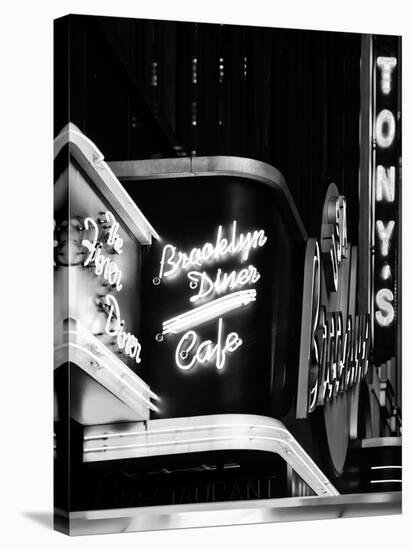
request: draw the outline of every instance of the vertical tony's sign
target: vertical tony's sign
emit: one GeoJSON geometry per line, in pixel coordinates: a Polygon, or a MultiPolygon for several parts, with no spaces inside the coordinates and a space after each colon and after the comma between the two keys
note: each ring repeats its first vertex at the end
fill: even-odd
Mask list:
{"type": "Polygon", "coordinates": [[[400,193],[401,142],[400,61],[400,38],[390,36],[375,36],[374,41],[373,59],[374,63],[374,85],[373,164],[374,185],[373,190],[373,224],[374,228],[373,269],[374,290],[372,299],[374,355],[375,364],[379,364],[396,355],[396,341],[400,302],[399,289],[399,265],[398,250],[400,193]]]}

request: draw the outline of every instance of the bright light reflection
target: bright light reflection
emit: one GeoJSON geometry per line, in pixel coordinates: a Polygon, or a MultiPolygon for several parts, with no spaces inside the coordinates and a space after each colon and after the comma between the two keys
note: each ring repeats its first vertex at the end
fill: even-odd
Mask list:
{"type": "Polygon", "coordinates": [[[256,300],[256,289],[251,289],[236,292],[215,300],[211,302],[198,307],[195,309],[179,315],[168,320],[163,323],[163,334],[167,334],[171,333],[176,334],[197,326],[235,309],[245,306],[251,302],[256,300]]]}
{"type": "Polygon", "coordinates": [[[220,294],[229,290],[233,290],[248,284],[255,284],[260,278],[260,274],[253,265],[249,266],[238,271],[234,270],[229,273],[223,272],[219,267],[213,280],[206,272],[191,271],[187,274],[190,281],[190,288],[199,290],[196,294],[190,298],[190,302],[195,302],[200,299],[208,297],[214,292],[220,294]]]}

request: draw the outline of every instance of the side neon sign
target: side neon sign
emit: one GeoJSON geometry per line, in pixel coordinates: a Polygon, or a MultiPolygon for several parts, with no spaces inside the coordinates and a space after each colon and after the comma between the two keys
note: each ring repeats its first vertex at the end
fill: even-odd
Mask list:
{"type": "MultiPolygon", "coordinates": [[[[115,259],[115,255],[123,254],[124,239],[119,235],[119,224],[113,214],[107,210],[103,216],[97,219],[90,217],[85,217],[83,230],[89,238],[84,238],[81,243],[86,251],[86,257],[83,263],[84,267],[92,268],[96,276],[101,277],[106,288],[118,292],[122,291],[122,272],[115,259]]],[[[103,333],[116,339],[118,349],[137,363],[141,363],[141,344],[135,335],[125,330],[119,304],[116,296],[109,291],[100,303],[101,308],[107,315],[103,333]]]]}
{"type": "Polygon", "coordinates": [[[370,322],[367,314],[357,315],[354,299],[356,292],[357,249],[348,243],[346,236],[346,205],[345,198],[339,194],[335,184],[330,184],[325,202],[320,245],[315,237],[308,239],[306,250],[303,296],[297,410],[297,418],[305,418],[318,407],[332,401],[359,383],[367,375],[369,362],[370,322]]]}
{"type": "Polygon", "coordinates": [[[373,86],[375,95],[373,129],[374,127],[374,147],[373,162],[374,184],[373,194],[374,214],[373,222],[374,226],[373,264],[374,282],[374,291],[372,309],[374,324],[373,335],[377,361],[385,361],[395,354],[396,328],[398,295],[398,240],[399,204],[398,196],[399,192],[400,126],[399,73],[399,46],[397,37],[377,37],[374,46],[374,79],[373,86]]]}

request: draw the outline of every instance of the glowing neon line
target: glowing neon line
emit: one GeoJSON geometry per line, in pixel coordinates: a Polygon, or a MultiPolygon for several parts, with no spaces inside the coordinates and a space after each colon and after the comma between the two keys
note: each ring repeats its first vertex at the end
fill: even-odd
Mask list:
{"type": "MultiPolygon", "coordinates": [[[[133,387],[130,383],[125,380],[124,375],[120,375],[106,365],[103,367],[113,376],[120,381],[122,386],[126,386],[142,400],[151,409],[159,413],[159,409],[133,387]]],[[[85,347],[71,342],[69,346],[79,350],[89,355],[91,359],[99,365],[102,363],[101,359],[91,351],[85,347]]],[[[56,351],[63,348],[67,348],[67,344],[62,344],[54,348],[56,351]]]]}
{"type": "MultiPolygon", "coordinates": [[[[239,424],[206,424],[208,425],[196,426],[179,427],[156,430],[133,432],[115,432],[111,433],[105,432],[101,434],[84,437],[84,441],[92,440],[105,439],[116,437],[131,437],[152,434],[158,435],[186,431],[200,431],[212,429],[231,429],[238,428],[244,429],[246,425],[239,424]]],[[[268,425],[258,424],[251,425],[247,425],[251,429],[264,429],[280,431],[287,434],[291,433],[287,429],[268,425]]]]}
{"type": "Polygon", "coordinates": [[[391,469],[402,469],[402,466],[398,465],[390,465],[388,466],[384,465],[386,466],[371,466],[371,470],[391,469]]]}
{"type": "Polygon", "coordinates": [[[388,483],[402,483],[402,480],[396,479],[390,479],[386,480],[371,480],[370,482],[371,484],[388,483]]]}
{"type": "MultiPolygon", "coordinates": [[[[227,441],[229,436],[216,436],[214,437],[191,439],[186,439],[178,441],[174,440],[149,443],[134,444],[121,446],[117,445],[110,447],[97,447],[84,450],[84,453],[101,452],[120,450],[124,450],[136,448],[152,447],[174,445],[188,445],[192,443],[206,443],[214,441],[227,441]]],[[[302,462],[305,468],[307,468],[319,484],[326,490],[332,491],[327,485],[331,485],[329,481],[325,482],[317,473],[314,469],[313,470],[296,451],[291,444],[291,443],[280,438],[262,436],[241,435],[237,436],[230,436],[230,440],[235,439],[239,440],[246,439],[246,440],[255,439],[278,442],[284,444],[290,450],[285,452],[292,452],[296,458],[302,462]]],[[[303,456],[307,455],[299,445],[298,450],[302,452],[303,456]]],[[[314,462],[308,457],[310,461],[309,464],[314,462]]],[[[336,491],[332,494],[338,494],[336,491]]]]}
{"type": "Polygon", "coordinates": [[[237,234],[237,222],[233,220],[232,227],[232,234],[230,239],[222,236],[223,232],[223,227],[219,225],[215,243],[207,242],[200,248],[193,248],[188,254],[177,249],[174,245],[168,244],[164,246],[160,263],[159,279],[170,277],[182,270],[199,267],[206,263],[219,261],[226,256],[234,256],[239,255],[241,263],[247,260],[252,249],[264,246],[267,240],[264,229],[256,230],[250,232],[237,234]]]}
{"type": "Polygon", "coordinates": [[[198,289],[198,293],[190,298],[190,302],[195,302],[200,299],[208,297],[214,292],[221,294],[229,290],[232,291],[238,288],[246,285],[255,284],[260,278],[260,274],[252,264],[238,271],[234,270],[229,273],[224,272],[219,267],[213,280],[205,271],[191,271],[187,274],[190,284],[190,289],[198,289]]]}
{"type": "Polygon", "coordinates": [[[193,314],[187,318],[174,320],[174,322],[163,325],[163,334],[171,333],[176,334],[209,321],[218,317],[241,306],[239,302],[232,300],[226,304],[226,311],[222,309],[221,305],[209,307],[207,311],[207,315],[203,312],[197,312],[193,311],[193,314]]]}
{"type": "Polygon", "coordinates": [[[170,328],[181,322],[185,321],[189,316],[189,321],[198,321],[202,322],[206,314],[208,317],[213,318],[220,315],[220,314],[246,304],[255,299],[255,296],[252,295],[250,300],[244,301],[237,299],[229,299],[222,303],[216,304],[212,303],[206,304],[206,307],[200,311],[195,310],[188,312],[184,316],[179,316],[164,323],[164,328],[170,328]]]}
{"type": "MultiPolygon", "coordinates": [[[[174,440],[154,442],[146,443],[148,442],[123,445],[119,445],[96,447],[92,447],[84,450],[84,453],[114,451],[157,446],[178,445],[182,445],[192,443],[198,443],[223,440],[228,441],[228,436],[216,436],[212,437],[208,437],[191,439],[174,440]]],[[[252,435],[240,435],[236,436],[230,436],[230,439],[246,439],[248,440],[257,438],[262,439],[266,439],[284,443],[290,446],[287,442],[280,438],[256,436],[252,435]]]]}
{"type": "MultiPolygon", "coordinates": [[[[126,365],[100,342],[100,341],[87,331],[85,327],[78,322],[77,321],[78,331],[71,331],[73,330],[66,331],[66,335],[67,334],[75,336],[83,335],[90,343],[92,345],[97,348],[99,352],[103,355],[110,361],[118,365],[123,370],[126,368],[130,370],[128,366],[126,365]]],[[[143,380],[136,376],[136,378],[133,377],[134,382],[150,395],[154,399],[158,401],[160,400],[160,397],[155,394],[143,380]]],[[[55,348],[56,350],[67,345],[65,344],[55,348]]],[[[111,373],[113,370],[106,367],[111,373]]]]}
{"type": "MultiPolygon", "coordinates": [[[[312,459],[293,437],[288,440],[271,437],[260,436],[252,432],[257,429],[265,429],[283,433],[290,437],[291,433],[284,427],[262,424],[218,424],[214,423],[201,426],[179,426],[157,430],[153,430],[137,432],[128,432],[110,433],[104,432],[98,435],[85,436],[83,441],[90,440],[107,439],[112,437],[135,436],[146,436],[168,434],[168,433],[201,431],[213,429],[217,430],[224,429],[248,429],[253,433],[243,436],[219,436],[207,438],[195,439],[191,439],[179,441],[173,440],[165,443],[168,444],[184,444],[184,443],[219,440],[225,440],[234,438],[261,439],[266,440],[281,441],[290,448],[295,457],[301,461],[305,467],[323,487],[327,487],[329,494],[339,494],[330,482],[316,466],[312,459]],[[315,466],[315,469],[310,466],[315,466]],[[319,472],[322,477],[319,477],[319,472]]],[[[93,452],[111,451],[117,447],[121,450],[124,446],[104,447],[97,447],[89,449],[84,449],[84,453],[93,452]]],[[[158,443],[145,443],[134,445],[136,447],[154,446],[158,443]]]]}
{"type": "Polygon", "coordinates": [[[194,310],[181,314],[168,320],[163,323],[163,334],[167,334],[171,333],[176,334],[208,321],[233,310],[247,305],[251,302],[256,300],[256,289],[239,291],[217,299],[207,304],[200,306],[194,310]]]}
{"type": "Polygon", "coordinates": [[[134,334],[127,332],[123,329],[124,320],[121,320],[120,307],[114,295],[108,294],[105,299],[106,305],[108,308],[104,332],[108,335],[112,337],[116,336],[117,344],[120,350],[125,352],[124,353],[132,359],[134,358],[138,365],[141,361],[140,352],[141,354],[141,345],[138,339],[134,334]]]}
{"type": "Polygon", "coordinates": [[[185,318],[190,314],[192,317],[194,313],[201,315],[200,314],[209,309],[220,308],[224,305],[235,303],[241,305],[247,305],[250,301],[254,301],[256,296],[256,292],[254,288],[249,290],[239,291],[225,296],[203,305],[195,309],[185,313],[179,315],[169,320],[164,322],[164,325],[167,325],[173,322],[177,319],[181,319],[185,318]]]}

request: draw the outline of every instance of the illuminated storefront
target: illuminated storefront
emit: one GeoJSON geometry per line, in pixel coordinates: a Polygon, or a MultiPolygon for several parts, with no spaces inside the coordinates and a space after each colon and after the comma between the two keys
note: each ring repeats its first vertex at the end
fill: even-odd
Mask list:
{"type": "Polygon", "coordinates": [[[370,148],[360,146],[359,203],[354,204],[352,187],[342,193],[339,182],[325,185],[307,228],[287,182],[279,170],[265,162],[233,155],[213,155],[107,161],[90,136],[70,122],[55,139],[55,347],[56,523],[59,529],[82,533],[244,522],[245,513],[251,522],[313,517],[394,513],[400,508],[401,456],[399,337],[400,304],[399,251],[400,139],[399,89],[400,55],[397,38],[362,37],[362,101],[370,107],[360,111],[360,134],[370,132],[370,148]]]}

